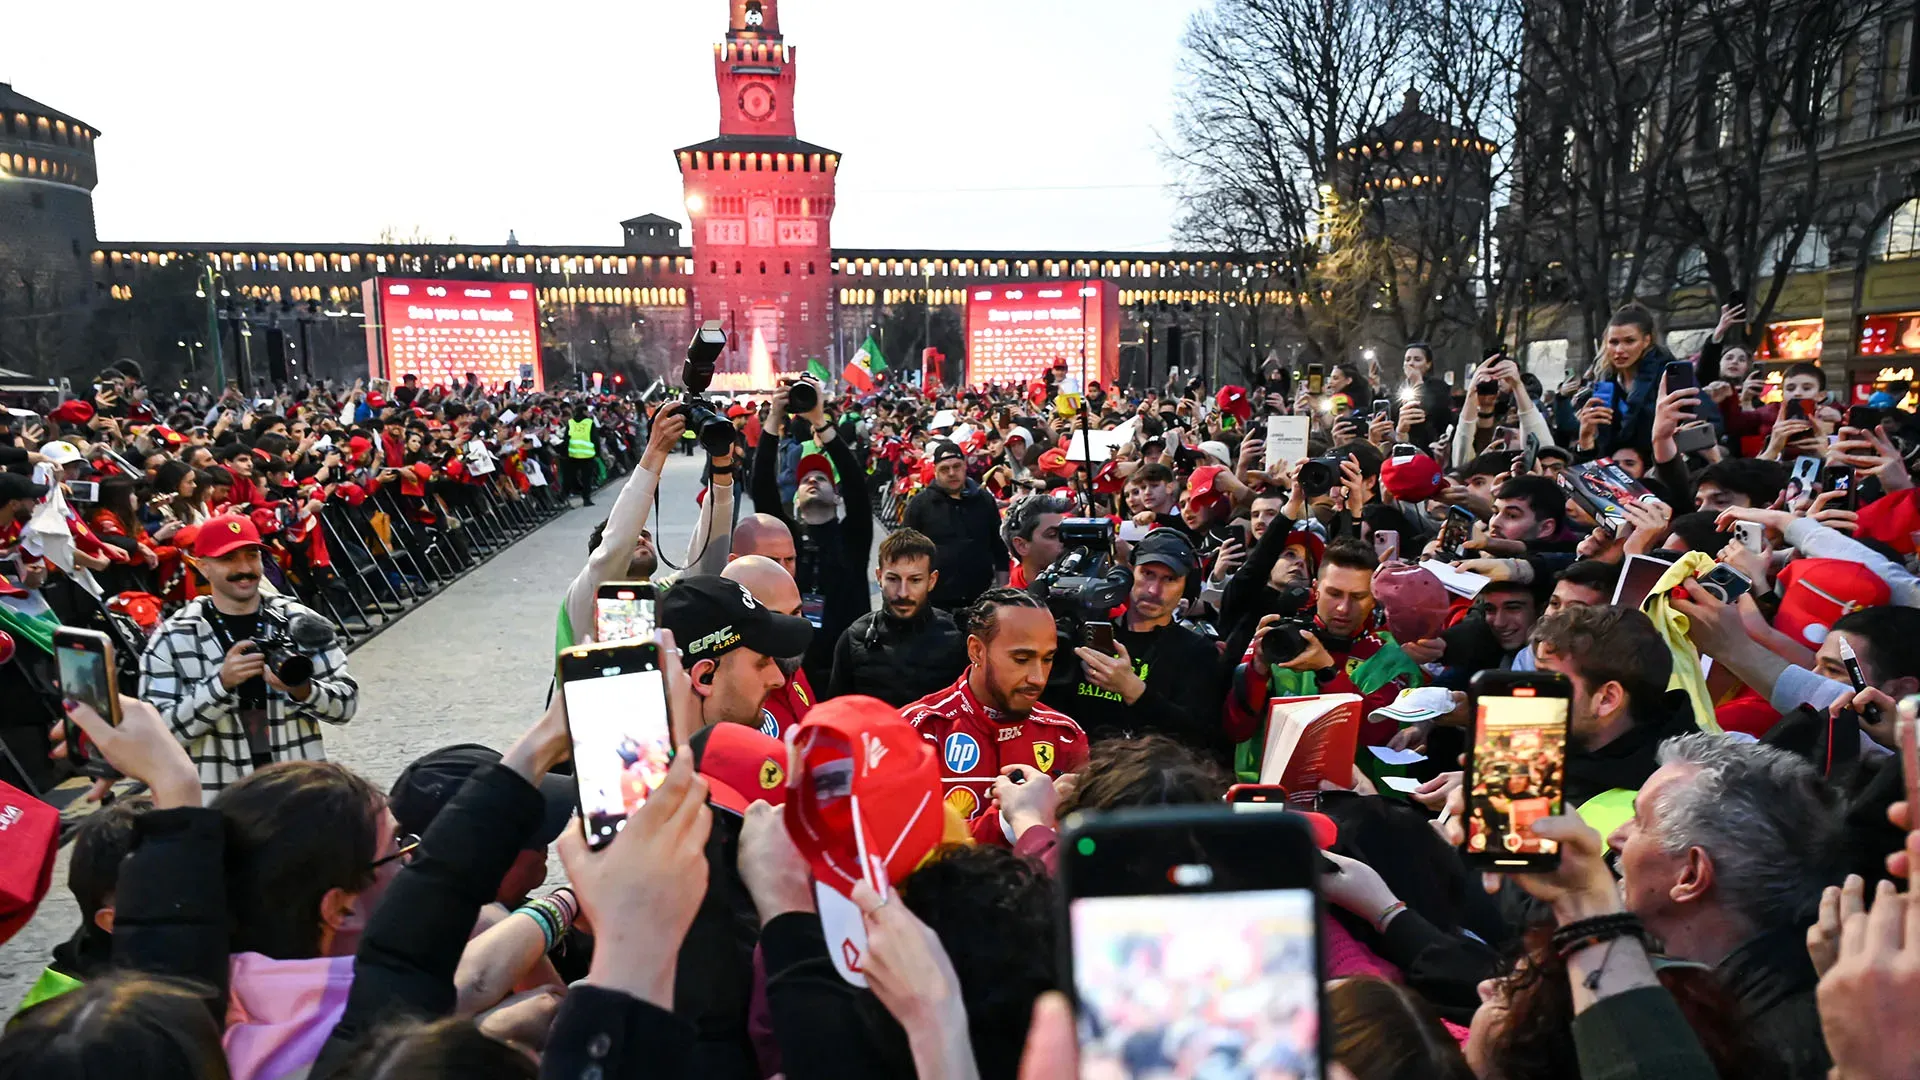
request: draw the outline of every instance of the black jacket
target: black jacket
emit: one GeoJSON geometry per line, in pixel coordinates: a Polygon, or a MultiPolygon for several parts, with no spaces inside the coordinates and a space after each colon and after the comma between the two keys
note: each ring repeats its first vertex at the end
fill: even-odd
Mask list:
{"type": "Polygon", "coordinates": [[[748,1016],[753,984],[753,951],[760,931],[758,916],[737,870],[740,815],[716,808],[705,852],[708,868],[708,888],[684,939],[677,962],[673,1014],[692,1027],[697,1041],[691,1052],[692,1074],[706,1080],[759,1080],[754,1053],[748,1032],[748,1016]]]}
{"type": "Polygon", "coordinates": [[[1723,959],[1716,970],[1730,990],[1740,1001],[1747,1015],[1747,1028],[1784,1065],[1791,1080],[1823,1080],[1832,1062],[1825,1044],[1816,1001],[1817,976],[1806,949],[1806,927],[1795,925],[1772,930],[1747,941],[1723,959]]]}
{"type": "Polygon", "coordinates": [[[1570,745],[1566,766],[1566,802],[1568,809],[1574,809],[1594,796],[1611,789],[1638,790],[1657,768],[1656,752],[1659,744],[1666,739],[1698,730],[1682,691],[1669,691],[1665,699],[1654,706],[1655,717],[1638,721],[1627,731],[1605,746],[1592,750],[1570,745]]]}
{"type": "Polygon", "coordinates": [[[780,1052],[780,1072],[789,1080],[856,1080],[913,1076],[915,1070],[904,1030],[870,992],[853,986],[840,979],[829,956],[819,918],[813,912],[795,912],[776,917],[763,928],[761,948],[766,974],[766,999],[773,1032],[780,1052]]]}
{"type": "Polygon", "coordinates": [[[1009,557],[1000,535],[1001,516],[993,497],[970,478],[959,496],[952,496],[930,484],[909,501],[903,524],[928,536],[937,547],[934,569],[941,575],[931,594],[931,604],[949,611],[969,605],[993,585],[995,573],[1009,567],[1009,557]]]}
{"type": "Polygon", "coordinates": [[[1086,681],[1083,663],[1065,647],[1055,657],[1056,678],[1051,678],[1042,701],[1075,719],[1087,734],[1089,744],[1153,734],[1169,736],[1202,753],[1219,753],[1226,744],[1221,722],[1224,689],[1218,677],[1219,655],[1214,644],[1197,633],[1175,623],[1144,632],[1129,630],[1123,618],[1114,620],[1114,639],[1127,650],[1135,673],[1145,681],[1145,693],[1131,706],[1116,694],[1086,681]]]}
{"type": "Polygon", "coordinates": [[[213,989],[208,1003],[217,1023],[225,1026],[229,972],[229,936],[224,852],[226,835],[224,820],[218,811],[197,806],[147,812],[135,819],[133,844],[122,864],[116,887],[112,954],[115,967],[196,981],[213,989]]]}
{"type": "Polygon", "coordinates": [[[929,604],[910,620],[900,620],[884,609],[861,616],[840,636],[834,651],[832,675],[824,699],[855,693],[876,697],[898,708],[951,685],[968,664],[965,634],[958,628],[953,617],[929,604]]]}
{"type": "Polygon", "coordinates": [[[756,449],[749,490],[756,511],[780,518],[793,534],[796,550],[795,581],[803,594],[816,593],[823,599],[823,617],[809,644],[803,663],[810,683],[816,687],[830,684],[834,645],[848,626],[870,610],[869,561],[875,519],[864,473],[843,438],[832,439],[823,450],[841,478],[837,488],[844,502],[842,518],[819,525],[798,523],[778,493],[780,439],[768,432],[756,449]]]}

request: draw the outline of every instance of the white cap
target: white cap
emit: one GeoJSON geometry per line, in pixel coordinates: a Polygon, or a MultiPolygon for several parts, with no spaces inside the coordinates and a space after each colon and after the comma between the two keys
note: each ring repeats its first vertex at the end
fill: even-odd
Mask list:
{"type": "Polygon", "coordinates": [[[1455,706],[1452,692],[1442,687],[1422,687],[1402,690],[1396,699],[1389,705],[1373,710],[1368,719],[1379,720],[1384,719],[1406,724],[1435,719],[1450,714],[1455,706]]]}
{"type": "Polygon", "coordinates": [[[1216,440],[1207,440],[1199,443],[1197,448],[1216,460],[1221,465],[1231,467],[1233,463],[1229,449],[1224,443],[1216,440]]]}
{"type": "Polygon", "coordinates": [[[62,466],[84,460],[84,456],[71,442],[56,439],[41,446],[39,452],[54,464],[62,466]]]}

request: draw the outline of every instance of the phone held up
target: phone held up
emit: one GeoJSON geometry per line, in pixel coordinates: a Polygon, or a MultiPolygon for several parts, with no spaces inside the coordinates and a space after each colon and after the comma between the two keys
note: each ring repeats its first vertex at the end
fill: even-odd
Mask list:
{"type": "Polygon", "coordinates": [[[1305,379],[1306,389],[1308,393],[1317,395],[1325,391],[1325,370],[1323,365],[1319,363],[1311,363],[1307,365],[1305,379]]]}
{"type": "Polygon", "coordinates": [[[601,643],[640,639],[650,640],[657,629],[655,617],[655,588],[651,582],[631,581],[614,581],[601,584],[595,591],[595,640],[601,643]]]}
{"type": "Polygon", "coordinates": [[[1474,720],[1467,777],[1467,819],[1465,823],[1464,859],[1471,868],[1499,872],[1528,872],[1558,867],[1560,857],[1557,842],[1534,836],[1532,822],[1561,813],[1564,796],[1564,770],[1571,711],[1571,685],[1565,677],[1555,673],[1484,670],[1474,676],[1469,687],[1474,720]]]}
{"type": "Polygon", "coordinates": [[[1110,656],[1118,655],[1115,643],[1113,622],[1105,621],[1091,621],[1086,623],[1087,645],[1097,652],[1110,656]]]}
{"type": "MultiPolygon", "coordinates": [[[[115,678],[115,655],[111,639],[99,632],[62,626],[54,630],[54,646],[59,691],[64,700],[87,705],[114,727],[121,725],[121,716],[115,678]]],[[[62,717],[69,762],[87,776],[114,777],[120,775],[94,753],[92,743],[70,718],[62,717]]]]}
{"type": "Polygon", "coordinates": [[[1896,742],[1903,772],[1905,796],[1910,816],[1920,812],[1920,693],[1902,698],[1896,709],[1896,742]]]}
{"type": "Polygon", "coordinates": [[[1465,558],[1464,544],[1471,538],[1473,526],[1476,519],[1472,512],[1461,507],[1450,507],[1443,521],[1438,541],[1438,557],[1443,560],[1459,560],[1465,558]]]}
{"type": "Polygon", "coordinates": [[[604,848],[665,778],[674,750],[667,706],[667,689],[656,644],[650,641],[597,644],[566,649],[559,653],[557,678],[565,700],[577,784],[579,810],[590,848],[604,848]]]}
{"type": "Polygon", "coordinates": [[[1059,878],[1067,932],[1060,935],[1064,984],[1075,1000],[1082,1077],[1125,1075],[1134,1049],[1162,1038],[1171,1024],[1186,1018],[1232,1014],[1236,1037],[1289,1064],[1291,1076],[1322,1077],[1326,1058],[1323,998],[1320,977],[1319,856],[1311,833],[1300,815],[1285,812],[1236,813],[1224,806],[1139,808],[1070,819],[1062,841],[1059,878]],[[1182,1005],[1172,1016],[1139,1009],[1133,988],[1151,984],[1182,1005]]]}

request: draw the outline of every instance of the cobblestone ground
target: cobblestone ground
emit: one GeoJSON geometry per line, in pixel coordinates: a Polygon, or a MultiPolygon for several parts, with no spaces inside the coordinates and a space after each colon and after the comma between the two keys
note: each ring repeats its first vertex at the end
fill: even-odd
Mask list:
{"type": "MultiPolygon", "coordinates": [[[[545,702],[553,666],[555,621],[563,590],[584,561],[588,536],[610,507],[623,479],[598,494],[595,507],[576,509],[546,524],[352,653],[349,667],[361,687],[360,708],[352,724],[325,730],[328,757],[355,768],[385,790],[407,763],[437,746],[471,741],[504,748],[537,717],[545,702]]],[[[64,885],[68,862],[63,849],[50,894],[30,924],[0,951],[0,1016],[10,1015],[46,962],[52,947],[70,935],[78,925],[78,911],[64,885]]],[[[700,478],[700,458],[674,455],[669,463],[661,497],[667,520],[648,524],[675,563],[682,562],[694,523],[692,499],[700,478]]]]}

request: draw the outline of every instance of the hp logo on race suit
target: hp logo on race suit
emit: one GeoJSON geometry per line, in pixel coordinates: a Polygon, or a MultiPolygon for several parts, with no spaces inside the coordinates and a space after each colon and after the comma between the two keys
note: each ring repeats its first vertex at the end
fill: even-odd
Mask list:
{"type": "Polygon", "coordinates": [[[763,708],[761,714],[761,721],[760,730],[769,737],[778,738],[780,734],[778,723],[771,711],[763,708]]]}
{"type": "Polygon", "coordinates": [[[951,773],[965,773],[975,767],[981,759],[979,745],[972,736],[962,733],[955,733],[948,736],[944,744],[943,751],[945,763],[951,773]]]}

